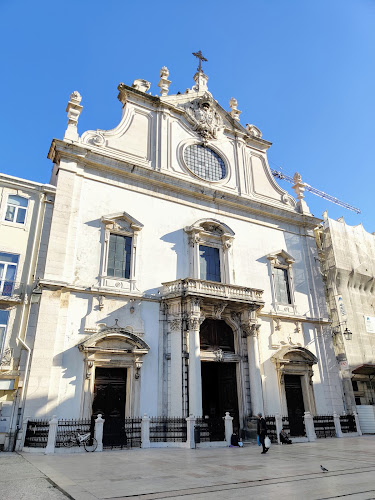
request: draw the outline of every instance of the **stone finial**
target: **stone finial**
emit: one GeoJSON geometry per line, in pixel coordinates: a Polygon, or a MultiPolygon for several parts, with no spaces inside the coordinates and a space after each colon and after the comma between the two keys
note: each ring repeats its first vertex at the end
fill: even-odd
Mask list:
{"type": "Polygon", "coordinates": [[[232,118],[238,121],[240,120],[239,116],[242,112],[241,111],[237,109],[238,103],[236,99],[232,97],[229,102],[229,103],[231,110],[230,115],[231,113],[232,118]]]}
{"type": "Polygon", "coordinates": [[[208,79],[208,76],[203,73],[202,71],[198,71],[193,77],[196,84],[192,87],[192,90],[197,92],[208,91],[207,83],[208,79]]]}
{"type": "Polygon", "coordinates": [[[302,180],[301,175],[297,172],[293,175],[293,179],[295,183],[292,187],[296,193],[296,197],[298,201],[297,206],[301,214],[307,214],[311,215],[308,207],[305,201],[304,200],[304,193],[306,185],[305,184],[302,180]]]}
{"type": "Polygon", "coordinates": [[[168,93],[171,82],[172,81],[168,80],[169,72],[168,68],[165,66],[163,66],[160,71],[160,76],[161,78],[158,84],[158,86],[160,89],[160,95],[165,97],[168,93]]]}
{"type": "Polygon", "coordinates": [[[148,91],[151,85],[151,83],[143,79],[137,79],[133,81],[132,88],[144,93],[148,91]]]}
{"type": "Polygon", "coordinates": [[[79,137],[77,129],[78,120],[83,108],[80,104],[82,98],[78,91],[75,91],[70,95],[70,99],[67,106],[66,110],[68,117],[68,125],[64,135],[64,139],[70,139],[68,140],[78,141],[79,137]]]}

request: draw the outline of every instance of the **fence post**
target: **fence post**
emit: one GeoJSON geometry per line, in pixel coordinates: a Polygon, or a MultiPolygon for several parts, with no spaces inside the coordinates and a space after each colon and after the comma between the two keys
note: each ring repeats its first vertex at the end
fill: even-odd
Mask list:
{"type": "Polygon", "coordinates": [[[49,428],[47,444],[45,451],[45,454],[53,454],[55,451],[55,446],[57,431],[58,424],[58,420],[56,415],[55,414],[49,422],[49,428]]]}
{"type": "Polygon", "coordinates": [[[104,451],[103,450],[103,431],[104,421],[106,421],[102,418],[102,414],[98,414],[96,419],[95,420],[95,427],[94,432],[95,438],[97,441],[98,445],[95,451],[100,452],[104,451]]]}
{"type": "Polygon", "coordinates": [[[142,418],[141,427],[141,448],[150,448],[150,419],[147,415],[146,413],[142,418]]]}
{"type": "Polygon", "coordinates": [[[360,425],[359,417],[357,412],[355,411],[353,411],[353,413],[355,420],[357,432],[359,436],[362,436],[362,433],[360,425]]]}
{"type": "Polygon", "coordinates": [[[316,435],[315,431],[313,418],[310,412],[305,412],[304,415],[304,419],[306,434],[309,442],[317,440],[316,439],[316,435]]]}
{"type": "Polygon", "coordinates": [[[276,431],[278,444],[280,444],[280,433],[283,427],[282,422],[282,416],[278,413],[276,413],[275,416],[276,431]]]}
{"type": "Polygon", "coordinates": [[[19,434],[17,437],[16,446],[15,450],[18,451],[22,451],[22,450],[25,445],[24,446],[26,435],[28,422],[31,417],[30,416],[26,416],[23,420],[22,427],[19,432],[19,434]]]}
{"type": "Polygon", "coordinates": [[[230,446],[231,442],[231,437],[233,433],[233,417],[230,416],[229,412],[226,412],[224,419],[225,421],[225,440],[227,441],[227,445],[230,446]]]}
{"type": "Polygon", "coordinates": [[[194,431],[196,421],[196,417],[190,414],[186,419],[187,423],[187,447],[194,450],[195,446],[194,431]]]}
{"type": "Polygon", "coordinates": [[[340,417],[334,410],[333,415],[334,422],[336,433],[336,437],[338,438],[342,438],[343,436],[342,430],[341,427],[340,417]]]}

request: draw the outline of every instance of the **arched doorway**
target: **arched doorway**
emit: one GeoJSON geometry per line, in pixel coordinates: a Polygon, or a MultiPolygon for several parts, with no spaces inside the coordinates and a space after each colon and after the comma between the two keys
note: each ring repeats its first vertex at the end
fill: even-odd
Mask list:
{"type": "Polygon", "coordinates": [[[202,387],[202,402],[203,416],[211,418],[222,418],[228,411],[233,418],[233,425],[235,430],[239,431],[239,417],[237,383],[237,362],[233,359],[235,354],[235,346],[233,330],[222,320],[207,319],[201,324],[200,333],[201,365],[202,387]]]}

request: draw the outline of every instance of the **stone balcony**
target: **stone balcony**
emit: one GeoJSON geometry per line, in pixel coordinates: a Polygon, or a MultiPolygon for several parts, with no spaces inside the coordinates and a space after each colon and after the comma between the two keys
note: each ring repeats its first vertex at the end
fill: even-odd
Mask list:
{"type": "Polygon", "coordinates": [[[18,303],[22,302],[24,291],[24,283],[7,280],[0,280],[0,302],[13,303],[18,303]]]}
{"type": "Polygon", "coordinates": [[[187,278],[164,283],[163,282],[162,297],[167,299],[175,297],[185,296],[193,296],[230,301],[229,302],[246,304],[255,303],[261,307],[264,303],[262,299],[263,290],[228,284],[191,278],[187,278]]]}

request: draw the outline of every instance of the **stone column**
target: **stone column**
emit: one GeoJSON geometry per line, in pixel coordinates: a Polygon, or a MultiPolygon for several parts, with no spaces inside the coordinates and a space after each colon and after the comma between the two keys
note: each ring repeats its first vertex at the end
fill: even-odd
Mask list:
{"type": "Polygon", "coordinates": [[[49,422],[49,428],[47,445],[45,450],[45,454],[53,454],[55,451],[55,446],[57,431],[58,424],[58,420],[56,415],[55,414],[49,422]]]}
{"type": "Polygon", "coordinates": [[[198,417],[202,417],[202,398],[201,375],[200,346],[200,335],[199,337],[200,322],[198,318],[191,318],[189,321],[189,329],[188,333],[189,337],[189,414],[192,414],[198,417]]]}
{"type": "Polygon", "coordinates": [[[357,432],[359,436],[362,436],[362,433],[360,425],[359,417],[357,412],[355,411],[354,410],[353,414],[355,418],[357,432]]]}
{"type": "Polygon", "coordinates": [[[343,437],[343,432],[342,434],[340,419],[339,415],[335,412],[333,412],[333,416],[335,427],[336,433],[336,437],[339,438],[343,437]]]}
{"type": "Polygon", "coordinates": [[[228,446],[230,446],[231,442],[231,437],[233,433],[233,417],[230,416],[229,412],[226,412],[224,419],[225,423],[225,439],[227,443],[228,446]]]}
{"type": "Polygon", "coordinates": [[[304,420],[307,438],[308,438],[308,441],[315,441],[316,439],[316,435],[315,431],[313,418],[310,412],[305,412],[304,415],[304,420]]]}
{"type": "Polygon", "coordinates": [[[194,298],[187,302],[188,312],[187,322],[188,330],[189,366],[189,413],[197,417],[202,417],[202,396],[201,373],[200,346],[200,299],[194,298]]]}
{"type": "Polygon", "coordinates": [[[169,415],[175,417],[182,416],[182,409],[183,405],[182,400],[183,397],[182,384],[182,319],[178,317],[168,319],[168,324],[170,344],[170,369],[169,392],[169,415]]]}
{"type": "Polygon", "coordinates": [[[280,444],[280,433],[283,427],[282,422],[282,416],[278,413],[275,414],[276,431],[278,443],[280,444]]]}
{"type": "Polygon", "coordinates": [[[256,416],[258,412],[263,412],[263,402],[262,385],[260,369],[258,339],[258,333],[259,325],[253,324],[244,330],[247,336],[248,359],[249,365],[250,389],[252,414],[256,416]]]}
{"type": "Polygon", "coordinates": [[[106,421],[102,418],[102,414],[98,414],[97,418],[95,420],[95,431],[94,429],[95,438],[97,441],[98,445],[96,450],[94,451],[99,452],[103,451],[103,431],[104,421],[106,421]]]}
{"type": "Polygon", "coordinates": [[[186,418],[187,424],[187,447],[194,450],[195,446],[194,431],[196,419],[193,415],[188,415],[190,416],[186,418]]]}
{"type": "Polygon", "coordinates": [[[150,448],[150,419],[146,414],[142,417],[141,428],[141,448],[150,448]]]}

